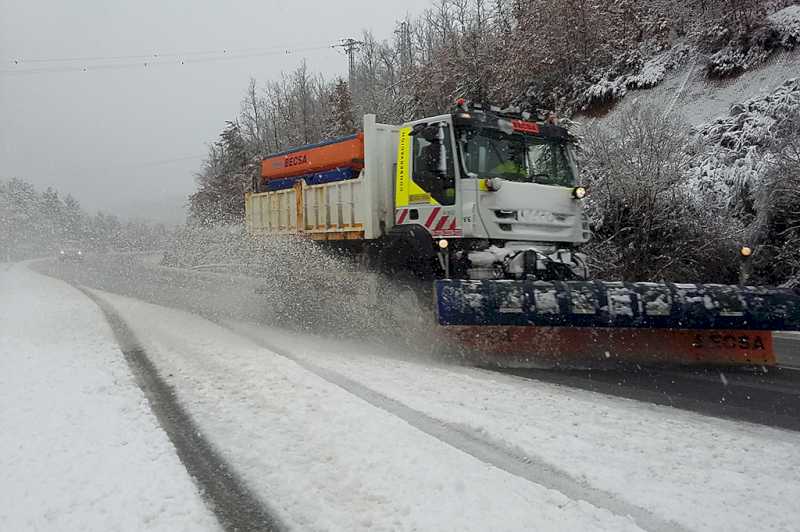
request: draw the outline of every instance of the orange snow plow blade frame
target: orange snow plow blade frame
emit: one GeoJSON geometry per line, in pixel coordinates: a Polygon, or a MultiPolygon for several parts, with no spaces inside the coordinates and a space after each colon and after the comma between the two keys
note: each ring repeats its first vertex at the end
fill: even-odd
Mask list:
{"type": "Polygon", "coordinates": [[[480,362],[509,367],[607,363],[632,363],[647,364],[745,366],[755,365],[776,366],[772,331],[636,329],[631,328],[609,329],[569,327],[491,326],[450,326],[441,328],[446,336],[477,356],[480,362]]]}

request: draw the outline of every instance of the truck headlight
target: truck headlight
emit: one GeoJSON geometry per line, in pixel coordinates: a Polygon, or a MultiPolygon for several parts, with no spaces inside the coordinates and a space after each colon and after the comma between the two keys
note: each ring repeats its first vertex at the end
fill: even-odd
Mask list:
{"type": "Polygon", "coordinates": [[[587,193],[586,189],[581,186],[577,186],[579,187],[574,187],[572,190],[572,194],[573,198],[580,200],[585,198],[587,193]]]}

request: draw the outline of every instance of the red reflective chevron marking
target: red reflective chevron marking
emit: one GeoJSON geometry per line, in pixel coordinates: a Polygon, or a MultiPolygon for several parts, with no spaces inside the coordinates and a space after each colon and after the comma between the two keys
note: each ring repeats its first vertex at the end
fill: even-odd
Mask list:
{"type": "Polygon", "coordinates": [[[456,229],[457,225],[457,221],[455,217],[454,218],[449,228],[448,229],[449,231],[453,231],[456,229]]]}
{"type": "Polygon", "coordinates": [[[441,209],[440,207],[435,207],[424,224],[426,228],[430,229],[432,224],[438,215],[441,209]]]}
{"type": "Polygon", "coordinates": [[[397,219],[397,225],[402,224],[405,220],[408,213],[408,209],[402,209],[399,213],[399,215],[397,219]]]}
{"type": "Polygon", "coordinates": [[[444,226],[448,219],[448,215],[443,215],[439,220],[439,221],[434,230],[434,231],[438,231],[442,230],[444,226]]]}

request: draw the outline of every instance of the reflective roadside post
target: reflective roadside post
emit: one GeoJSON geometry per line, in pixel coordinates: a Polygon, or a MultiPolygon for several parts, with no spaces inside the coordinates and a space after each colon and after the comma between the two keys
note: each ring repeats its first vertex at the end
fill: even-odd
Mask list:
{"type": "Polygon", "coordinates": [[[752,271],[752,263],[751,259],[754,251],[750,246],[742,246],[740,249],[740,275],[739,282],[740,286],[745,286],[748,281],[752,271]]]}

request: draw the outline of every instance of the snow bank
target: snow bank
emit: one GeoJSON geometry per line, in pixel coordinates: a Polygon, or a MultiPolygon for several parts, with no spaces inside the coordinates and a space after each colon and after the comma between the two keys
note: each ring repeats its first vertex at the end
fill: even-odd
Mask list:
{"type": "Polygon", "coordinates": [[[350,343],[336,343],[328,339],[301,338],[287,333],[239,324],[239,328],[325,368],[329,368],[443,422],[461,426],[534,456],[574,477],[692,530],[793,530],[800,521],[800,450],[795,433],[700,415],[670,408],[468,368],[440,367],[400,360],[350,343]]]}
{"type": "Polygon", "coordinates": [[[193,315],[110,294],[98,293],[124,318],[159,369],[176,389],[180,400],[227,461],[239,472],[255,493],[271,505],[287,525],[298,530],[637,530],[631,520],[502,471],[450,446],[311,373],[291,361],[262,348],[243,337],[193,315]]]}
{"type": "Polygon", "coordinates": [[[22,265],[0,270],[0,501],[0,530],[90,530],[218,530],[215,517],[209,512],[166,435],[161,430],[140,389],[136,385],[101,313],[92,302],[66,284],[29,272],[22,265]]]}

